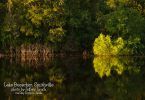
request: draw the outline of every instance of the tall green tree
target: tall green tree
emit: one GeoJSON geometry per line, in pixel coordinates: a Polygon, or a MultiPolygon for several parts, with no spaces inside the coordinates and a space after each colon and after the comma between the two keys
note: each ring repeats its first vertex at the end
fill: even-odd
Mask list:
{"type": "Polygon", "coordinates": [[[4,23],[2,27],[2,33],[1,38],[2,36],[2,43],[7,42],[7,44],[12,45],[13,40],[16,40],[17,43],[14,42],[13,44],[28,42],[53,42],[51,43],[59,42],[61,41],[64,35],[64,28],[63,30],[64,22],[64,8],[63,10],[64,1],[62,0],[49,1],[45,0],[44,1],[32,0],[8,0],[6,4],[6,11],[7,11],[6,15],[4,19],[4,23]]]}

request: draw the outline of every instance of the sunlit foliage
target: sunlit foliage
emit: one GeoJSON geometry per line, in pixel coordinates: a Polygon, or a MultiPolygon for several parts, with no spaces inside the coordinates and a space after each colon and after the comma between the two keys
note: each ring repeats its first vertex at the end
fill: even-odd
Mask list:
{"type": "Polygon", "coordinates": [[[109,35],[106,36],[101,33],[98,38],[96,38],[94,43],[93,50],[95,55],[120,55],[120,51],[123,49],[124,45],[125,44],[123,39],[120,37],[116,40],[114,41],[112,41],[109,35]]]}

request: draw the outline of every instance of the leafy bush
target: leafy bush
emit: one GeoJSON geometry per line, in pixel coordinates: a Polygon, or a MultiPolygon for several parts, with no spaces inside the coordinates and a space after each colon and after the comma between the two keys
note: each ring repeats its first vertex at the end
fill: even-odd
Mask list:
{"type": "Polygon", "coordinates": [[[95,55],[120,55],[120,51],[124,48],[125,41],[120,37],[116,39],[118,40],[112,41],[109,35],[106,36],[101,33],[97,39],[96,37],[94,44],[93,51],[95,55]]]}
{"type": "Polygon", "coordinates": [[[116,38],[118,39],[111,40],[111,37],[108,35],[106,35],[106,36],[101,33],[98,38],[96,38],[94,43],[93,50],[94,54],[97,55],[143,55],[144,53],[145,46],[141,43],[141,38],[139,37],[134,37],[130,36],[130,38],[126,40],[124,40],[120,37],[116,38]]]}

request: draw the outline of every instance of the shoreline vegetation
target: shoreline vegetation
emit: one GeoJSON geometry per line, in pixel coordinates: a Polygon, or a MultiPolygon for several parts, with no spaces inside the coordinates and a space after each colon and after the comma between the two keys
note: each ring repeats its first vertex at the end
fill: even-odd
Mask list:
{"type": "Polygon", "coordinates": [[[15,48],[11,47],[4,53],[0,53],[0,57],[17,57],[30,58],[45,57],[43,58],[48,57],[54,57],[58,56],[62,57],[71,56],[84,56],[82,57],[86,58],[90,56],[91,56],[93,55],[86,50],[85,49],[82,53],[78,52],[74,51],[76,52],[60,52],[60,51],[58,52],[53,50],[53,48],[47,45],[37,44],[30,44],[32,45],[28,44],[23,45],[25,44],[22,45],[20,46],[15,48]]]}
{"type": "Polygon", "coordinates": [[[90,53],[85,50],[81,53],[75,53],[77,52],[73,53],[74,52],[66,53],[50,53],[48,49],[48,52],[46,49],[42,50],[43,49],[36,50],[32,51],[34,50],[29,50],[23,49],[25,50],[21,50],[18,52],[17,53],[13,52],[5,54],[4,53],[0,53],[0,58],[7,57],[11,58],[15,57],[24,59],[43,58],[45,59],[46,58],[63,57],[61,58],[65,57],[63,58],[68,57],[83,57],[83,59],[87,59],[91,57],[145,57],[145,55],[97,55],[90,53]]]}
{"type": "Polygon", "coordinates": [[[33,57],[60,56],[69,56],[80,55],[86,58],[94,56],[133,56],[137,55],[144,56],[145,54],[145,0],[122,0],[61,0],[1,0],[0,3],[0,57],[6,56],[10,57],[17,56],[25,58],[33,57]]]}

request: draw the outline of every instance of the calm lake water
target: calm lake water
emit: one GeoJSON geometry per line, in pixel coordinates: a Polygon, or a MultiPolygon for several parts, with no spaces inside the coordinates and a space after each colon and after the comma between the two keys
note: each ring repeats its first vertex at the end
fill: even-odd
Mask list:
{"type": "Polygon", "coordinates": [[[121,57],[117,58],[113,57],[98,57],[86,59],[82,59],[82,57],[57,57],[55,58],[28,58],[30,59],[22,58],[1,58],[0,61],[0,100],[145,100],[145,58],[141,57],[121,57]]]}

